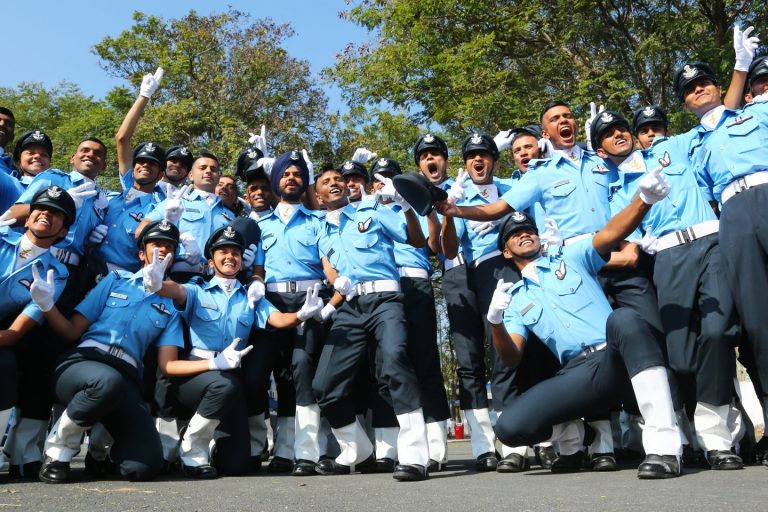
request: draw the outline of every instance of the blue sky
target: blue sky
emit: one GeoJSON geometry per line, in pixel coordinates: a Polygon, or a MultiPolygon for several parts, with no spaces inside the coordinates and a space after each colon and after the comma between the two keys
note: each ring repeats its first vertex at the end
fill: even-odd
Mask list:
{"type": "MultiPolygon", "coordinates": [[[[232,0],[223,2],[195,0],[134,0],[121,2],[112,0],[35,0],[33,10],[28,2],[16,0],[4,3],[3,12],[3,39],[6,45],[0,77],[0,87],[13,87],[23,81],[39,81],[50,87],[63,80],[78,84],[86,94],[101,98],[111,87],[121,84],[119,80],[109,77],[99,66],[97,57],[91,53],[91,47],[107,35],[115,36],[132,25],[132,12],[139,11],[168,18],[176,18],[193,9],[202,14],[224,11],[229,6],[257,17],[269,17],[278,22],[291,24],[297,34],[284,45],[292,56],[310,61],[313,74],[333,64],[336,56],[349,42],[361,43],[368,40],[368,33],[359,27],[338,17],[338,12],[349,8],[344,0],[284,0],[267,2],[259,0],[232,0]],[[35,60],[29,60],[30,55],[36,56],[35,60]]],[[[334,86],[324,86],[332,109],[344,109],[339,92],[334,86]]]]}

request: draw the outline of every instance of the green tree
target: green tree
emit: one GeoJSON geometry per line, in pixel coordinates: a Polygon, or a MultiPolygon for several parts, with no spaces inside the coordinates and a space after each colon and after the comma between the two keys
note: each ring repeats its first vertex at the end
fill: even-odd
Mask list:
{"type": "Polygon", "coordinates": [[[110,75],[125,79],[137,89],[144,74],[163,66],[165,74],[158,93],[153,97],[153,108],[148,109],[136,135],[136,141],[153,140],[165,145],[186,144],[197,150],[206,148],[219,156],[224,166],[233,166],[237,154],[247,142],[249,131],[255,131],[264,123],[268,129],[268,140],[274,152],[313,146],[326,124],[326,97],[312,76],[307,62],[291,57],[281,44],[295,34],[289,25],[276,23],[269,19],[253,19],[247,14],[231,9],[222,13],[202,16],[193,11],[178,19],[166,19],[135,12],[133,26],[115,37],[106,37],[92,50],[101,60],[101,65],[110,75]]]}

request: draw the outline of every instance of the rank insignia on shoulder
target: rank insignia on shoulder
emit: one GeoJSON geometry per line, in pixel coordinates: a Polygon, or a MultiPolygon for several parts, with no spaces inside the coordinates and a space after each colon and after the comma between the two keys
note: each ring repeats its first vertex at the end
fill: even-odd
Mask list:
{"type": "Polygon", "coordinates": [[[358,231],[361,233],[367,232],[370,227],[372,220],[371,216],[368,219],[363,222],[358,222],[358,231]]]}
{"type": "Polygon", "coordinates": [[[555,271],[555,275],[557,279],[562,280],[565,278],[567,271],[566,265],[564,260],[562,260],[561,259],[559,268],[555,271]]]}
{"type": "Polygon", "coordinates": [[[167,308],[165,304],[161,303],[152,303],[151,306],[156,309],[156,310],[162,314],[166,315],[170,315],[171,313],[169,309],[167,308]]]}

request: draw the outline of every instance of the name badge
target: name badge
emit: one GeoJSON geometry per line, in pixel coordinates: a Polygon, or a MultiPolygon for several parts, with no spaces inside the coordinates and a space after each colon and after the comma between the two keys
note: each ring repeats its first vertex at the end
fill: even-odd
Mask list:
{"type": "Polygon", "coordinates": [[[520,316],[524,315],[534,307],[534,303],[532,302],[531,302],[520,311],[520,316]]]}
{"type": "Polygon", "coordinates": [[[197,213],[201,212],[199,211],[201,210],[187,207],[185,210],[188,212],[197,213]]]}
{"type": "Polygon", "coordinates": [[[111,292],[109,295],[109,297],[116,298],[124,300],[128,299],[128,296],[125,294],[115,292],[111,292]]]}
{"type": "Polygon", "coordinates": [[[553,189],[554,188],[558,187],[564,185],[571,183],[569,179],[565,179],[554,183],[553,185],[553,189]]]}
{"type": "Polygon", "coordinates": [[[214,310],[218,310],[218,308],[216,304],[214,303],[209,304],[205,303],[201,303],[201,306],[206,309],[214,310]]]}

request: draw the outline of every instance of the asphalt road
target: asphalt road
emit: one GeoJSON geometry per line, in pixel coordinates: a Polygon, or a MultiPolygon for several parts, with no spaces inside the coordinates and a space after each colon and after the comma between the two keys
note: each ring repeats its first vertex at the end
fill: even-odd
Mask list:
{"type": "MultiPolygon", "coordinates": [[[[193,481],[179,477],[166,477],[150,483],[131,483],[118,480],[94,482],[83,479],[66,485],[52,485],[35,482],[7,482],[6,475],[0,476],[0,512],[7,510],[34,511],[236,511],[354,511],[358,512],[427,510],[472,512],[488,510],[535,511],[573,510],[578,511],[643,511],[680,510],[721,511],[768,511],[768,468],[752,466],[740,471],[689,470],[680,478],[661,481],[642,481],[637,479],[635,468],[628,466],[619,472],[556,475],[537,469],[520,474],[477,473],[472,468],[469,444],[465,442],[450,443],[449,453],[450,463],[446,471],[432,475],[428,481],[415,483],[396,482],[388,475],[363,475],[316,477],[269,476],[264,473],[246,477],[231,477],[210,481],[193,481]]],[[[81,459],[76,459],[74,466],[77,475],[83,478],[81,459]]]]}

